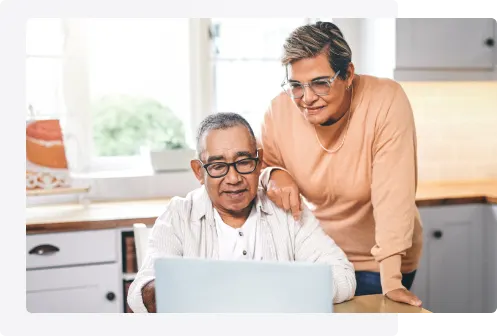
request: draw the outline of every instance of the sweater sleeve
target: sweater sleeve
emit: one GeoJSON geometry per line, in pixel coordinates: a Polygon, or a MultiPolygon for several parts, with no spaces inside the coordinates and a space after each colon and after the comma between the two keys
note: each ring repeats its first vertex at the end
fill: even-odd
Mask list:
{"type": "Polygon", "coordinates": [[[415,123],[411,106],[405,93],[401,86],[397,84],[393,98],[390,104],[385,104],[377,119],[373,146],[372,179],[372,202],[376,226],[375,231],[375,237],[376,243],[371,252],[380,265],[381,282],[384,295],[393,289],[404,288],[401,282],[401,261],[407,250],[412,246],[412,242],[416,211],[415,198],[417,183],[417,163],[415,123]]]}
{"type": "Polygon", "coordinates": [[[273,102],[265,114],[260,129],[260,135],[258,139],[258,146],[263,149],[262,171],[259,180],[259,184],[262,188],[266,189],[271,173],[274,169],[281,169],[286,171],[282,156],[276,140],[277,134],[274,124],[273,113],[273,102]]]}

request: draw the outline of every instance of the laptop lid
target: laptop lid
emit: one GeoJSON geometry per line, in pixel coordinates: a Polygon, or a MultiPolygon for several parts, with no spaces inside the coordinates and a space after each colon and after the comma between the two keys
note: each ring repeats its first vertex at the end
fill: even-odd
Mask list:
{"type": "Polygon", "coordinates": [[[155,282],[156,292],[156,305],[158,313],[333,313],[333,308],[332,270],[330,265],[298,262],[238,261],[203,259],[173,258],[157,259],[155,266],[156,278],[155,282]]]}

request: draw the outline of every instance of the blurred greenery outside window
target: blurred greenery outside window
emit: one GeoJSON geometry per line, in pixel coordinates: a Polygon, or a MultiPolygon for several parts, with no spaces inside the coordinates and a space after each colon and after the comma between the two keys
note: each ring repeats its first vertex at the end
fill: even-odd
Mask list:
{"type": "Polygon", "coordinates": [[[189,19],[161,19],[128,18],[124,19],[88,19],[87,24],[88,47],[87,52],[92,125],[93,157],[114,157],[139,156],[142,150],[170,150],[188,148],[185,125],[189,125],[191,110],[191,99],[189,70],[190,66],[189,19]]]}
{"type": "Polygon", "coordinates": [[[94,147],[96,156],[130,156],[139,155],[141,146],[154,150],[186,148],[186,141],[184,123],[172,112],[170,108],[151,98],[126,95],[105,95],[94,101],[92,105],[94,147]]]}

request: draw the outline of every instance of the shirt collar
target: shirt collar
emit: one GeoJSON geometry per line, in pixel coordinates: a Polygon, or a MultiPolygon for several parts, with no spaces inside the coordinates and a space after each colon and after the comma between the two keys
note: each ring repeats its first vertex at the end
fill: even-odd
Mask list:
{"type": "MultiPolygon", "coordinates": [[[[213,207],[212,203],[204,186],[202,186],[193,192],[192,199],[192,219],[199,220],[205,217],[211,220],[210,221],[211,225],[214,225],[213,214],[213,207]]],[[[272,211],[270,206],[268,205],[268,201],[267,197],[263,188],[259,188],[255,200],[255,205],[258,217],[260,217],[262,212],[268,215],[272,215],[272,211]]]]}

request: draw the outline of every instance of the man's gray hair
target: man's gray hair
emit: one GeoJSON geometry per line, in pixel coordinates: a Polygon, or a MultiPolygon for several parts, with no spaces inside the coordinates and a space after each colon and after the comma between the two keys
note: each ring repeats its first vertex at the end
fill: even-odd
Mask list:
{"type": "Polygon", "coordinates": [[[200,154],[204,151],[203,145],[204,137],[207,132],[211,130],[223,129],[227,129],[238,126],[243,126],[247,128],[250,134],[251,138],[253,142],[254,149],[256,149],[257,143],[255,135],[250,125],[247,120],[237,113],[224,112],[222,113],[218,113],[212,114],[206,117],[200,124],[198,128],[196,140],[196,145],[197,155],[200,160],[200,154]]]}
{"type": "Polygon", "coordinates": [[[340,71],[339,77],[346,80],[347,69],[352,57],[352,52],[341,31],[336,25],[330,22],[322,22],[320,21],[313,24],[304,25],[295,29],[286,40],[284,44],[284,50],[282,60],[282,65],[286,66],[294,62],[302,59],[314,57],[323,52],[326,55],[332,69],[336,72],[340,71]]]}

